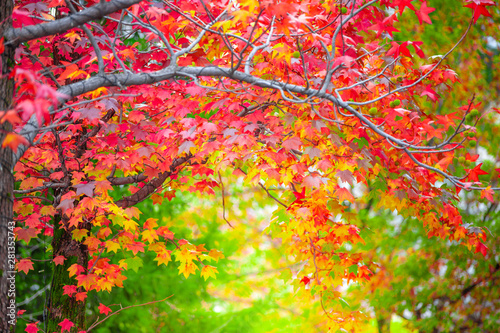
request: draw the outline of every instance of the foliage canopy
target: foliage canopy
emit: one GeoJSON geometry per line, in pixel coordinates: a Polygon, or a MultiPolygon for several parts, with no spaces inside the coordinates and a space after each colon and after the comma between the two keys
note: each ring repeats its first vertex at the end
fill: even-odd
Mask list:
{"type": "MultiPolygon", "coordinates": [[[[2,70],[0,115],[2,150],[0,213],[4,222],[14,219],[17,225],[0,233],[4,245],[13,231],[18,242],[25,244],[50,237],[52,278],[46,323],[30,323],[25,331],[92,331],[100,321],[88,324],[85,315],[90,296],[124,287],[127,271],[154,273],[143,260],[176,267],[181,278],[214,279],[230,260],[280,272],[281,283],[254,280],[253,292],[273,292],[279,298],[296,297],[309,321],[300,330],[364,331],[367,315],[361,300],[369,300],[382,330],[390,313],[422,315],[424,300],[433,299],[429,312],[458,303],[452,295],[432,295],[417,288],[420,282],[441,276],[440,269],[458,278],[473,267],[478,285],[493,277],[499,270],[496,248],[488,249],[488,234],[499,235],[483,226],[490,213],[496,217],[497,139],[492,137],[498,113],[492,93],[476,97],[473,90],[493,83],[498,75],[489,64],[498,58],[498,46],[493,50],[464,43],[469,34],[495,42],[499,13],[492,0],[467,1],[456,11],[468,19],[452,35],[440,37],[439,51],[428,46],[427,28],[449,29],[446,7],[416,0],[328,1],[161,1],[115,0],[105,1],[21,0],[0,5],[2,70]],[[475,50],[483,57],[485,75],[461,83],[471,90],[462,89],[454,67],[470,64],[456,55],[475,50]],[[154,206],[171,207],[171,201],[185,204],[185,219],[153,217],[154,206]],[[482,220],[472,219],[473,210],[459,208],[471,200],[490,205],[482,220]],[[221,231],[200,220],[214,218],[233,240],[223,244],[211,239],[221,231]],[[216,207],[203,208],[201,197],[217,197],[216,207]],[[463,255],[480,253],[473,262],[459,263],[463,255]],[[348,300],[342,293],[348,285],[357,289],[348,300]],[[433,236],[441,239],[440,246],[428,248],[433,236]],[[405,296],[391,294],[392,286],[405,296]],[[449,255],[436,255],[453,247],[449,255]],[[264,236],[265,242],[249,241],[264,236]]],[[[443,330],[460,328],[470,313],[462,308],[457,321],[424,323],[443,330]]],[[[29,273],[37,266],[29,252],[16,260],[17,271],[29,273]]],[[[116,310],[100,303],[94,311],[108,317],[116,310]]],[[[0,252],[5,271],[9,271],[6,246],[0,252]]],[[[278,302],[260,305],[270,311],[278,302]]],[[[6,295],[6,274],[0,289],[6,295]]],[[[10,325],[3,317],[0,330],[10,325]]],[[[238,284],[227,280],[228,287],[238,288],[238,284]]],[[[279,311],[295,311],[285,305],[279,311]]],[[[200,282],[200,292],[209,285],[200,282]]]]}

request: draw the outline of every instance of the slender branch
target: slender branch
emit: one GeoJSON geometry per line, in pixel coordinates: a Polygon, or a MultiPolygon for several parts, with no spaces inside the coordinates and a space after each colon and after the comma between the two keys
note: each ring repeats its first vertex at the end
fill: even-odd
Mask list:
{"type": "Polygon", "coordinates": [[[98,318],[87,330],[87,332],[89,332],[97,326],[112,316],[117,314],[123,310],[124,310],[135,307],[139,307],[165,301],[170,298],[174,296],[172,295],[160,300],[158,300],[144,303],[140,304],[132,305],[125,307],[121,308],[110,314],[103,319],[99,321],[96,321],[100,319],[98,318]]]}

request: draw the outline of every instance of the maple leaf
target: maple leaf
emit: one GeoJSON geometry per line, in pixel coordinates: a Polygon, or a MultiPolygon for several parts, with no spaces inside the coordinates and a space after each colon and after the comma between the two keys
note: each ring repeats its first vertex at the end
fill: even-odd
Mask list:
{"type": "Polygon", "coordinates": [[[56,208],[57,209],[61,209],[61,210],[63,214],[66,213],[74,208],[74,200],[72,199],[63,199],[56,208]]]}
{"type": "Polygon", "coordinates": [[[158,240],[158,236],[155,230],[144,230],[141,235],[142,235],[142,239],[147,242],[152,243],[156,240],[158,240]]]}
{"type": "Polygon", "coordinates": [[[158,266],[162,264],[164,264],[166,267],[171,260],[171,257],[170,252],[169,252],[165,250],[158,253],[157,252],[157,257],[153,260],[158,262],[158,266]]]}
{"type": "Polygon", "coordinates": [[[61,326],[61,332],[68,331],[69,333],[71,329],[74,325],[74,323],[67,319],[65,319],[60,323],[57,325],[61,326]]]}
{"type": "Polygon", "coordinates": [[[475,253],[476,253],[480,252],[485,258],[488,252],[488,247],[481,242],[478,242],[477,247],[476,245],[475,253]]]}
{"type": "Polygon", "coordinates": [[[27,146],[29,145],[29,141],[25,138],[22,136],[15,133],[9,132],[5,137],[2,143],[2,148],[9,147],[13,152],[17,153],[18,146],[21,145],[27,146]]]}
{"type": "Polygon", "coordinates": [[[414,0],[394,0],[392,4],[393,6],[397,6],[399,10],[399,12],[401,15],[406,7],[407,7],[414,11],[415,11],[414,5],[410,3],[414,0]]]}
{"type": "Polygon", "coordinates": [[[474,24],[477,22],[478,18],[482,15],[489,17],[491,17],[491,15],[486,8],[486,6],[491,6],[495,5],[495,2],[491,0],[471,0],[468,4],[463,6],[466,7],[471,8],[473,11],[473,16],[474,24]]]}
{"type": "Polygon", "coordinates": [[[196,270],[198,270],[199,269],[196,264],[195,264],[192,262],[188,262],[184,263],[181,263],[179,266],[179,275],[182,274],[183,274],[185,278],[188,278],[190,274],[194,274],[196,270]]]}
{"type": "Polygon", "coordinates": [[[429,84],[421,94],[421,96],[428,96],[431,100],[435,102],[435,101],[439,99],[440,96],[433,90],[430,84],[429,84]]]}
{"type": "Polygon", "coordinates": [[[415,12],[419,20],[419,23],[422,24],[422,22],[425,22],[429,24],[432,24],[432,22],[428,15],[430,13],[434,12],[435,10],[435,8],[433,8],[427,7],[427,1],[423,1],[419,10],[416,10],[415,12]]]}
{"type": "Polygon", "coordinates": [[[303,181],[304,185],[309,188],[319,188],[322,182],[321,181],[321,177],[314,175],[309,175],[305,177],[303,181]]]}
{"type": "Polygon", "coordinates": [[[76,229],[72,231],[73,239],[78,240],[76,241],[81,241],[85,236],[86,238],[88,234],[88,230],[84,229],[76,229]]]}
{"type": "Polygon", "coordinates": [[[71,296],[77,292],[77,287],[73,285],[65,285],[67,286],[63,286],[63,295],[67,295],[71,297],[71,296]]]}
{"type": "Polygon", "coordinates": [[[101,110],[98,109],[93,107],[89,107],[91,108],[82,108],[76,111],[81,114],[80,115],[79,119],[86,119],[90,121],[96,120],[100,118],[101,116],[101,110]]]}
{"type": "Polygon", "coordinates": [[[102,314],[108,315],[112,310],[108,307],[104,305],[101,302],[99,306],[98,305],[99,313],[104,313],[102,314]]]}
{"type": "Polygon", "coordinates": [[[108,252],[115,252],[115,253],[121,248],[120,243],[109,240],[105,242],[105,245],[108,252]]]}
{"type": "Polygon", "coordinates": [[[355,201],[354,197],[348,189],[344,188],[339,188],[339,189],[335,191],[335,193],[339,199],[340,202],[342,202],[345,200],[346,200],[352,203],[355,201]]]}
{"type": "Polygon", "coordinates": [[[137,272],[139,268],[140,268],[143,266],[143,262],[141,258],[136,256],[125,260],[126,266],[127,264],[127,269],[131,269],[137,272]]]}
{"type": "Polygon", "coordinates": [[[479,154],[473,155],[468,154],[470,153],[466,153],[465,158],[467,160],[472,161],[470,162],[474,162],[479,158],[479,154]]]}
{"type": "Polygon", "coordinates": [[[286,148],[287,150],[291,150],[293,149],[298,150],[302,144],[301,140],[300,139],[296,137],[292,137],[292,138],[286,140],[282,143],[282,147],[286,148]]]}
{"type": "Polygon", "coordinates": [[[56,256],[53,260],[53,261],[56,266],[58,265],[62,265],[66,259],[64,256],[60,255],[58,256],[56,256]]]}
{"type": "Polygon", "coordinates": [[[225,257],[221,251],[215,249],[211,249],[207,256],[210,256],[212,258],[217,262],[220,260],[218,259],[223,259],[225,257]]]}
{"type": "Polygon", "coordinates": [[[308,285],[310,283],[311,279],[309,277],[305,276],[299,281],[305,284],[303,285],[308,285]]]}
{"type": "Polygon", "coordinates": [[[343,182],[349,183],[352,187],[354,185],[353,180],[353,175],[351,171],[347,170],[342,170],[344,171],[338,171],[336,174],[337,177],[343,182]]]}
{"type": "Polygon", "coordinates": [[[494,199],[493,198],[494,192],[491,188],[491,186],[488,186],[487,188],[481,191],[481,198],[486,198],[492,203],[494,203],[494,199]]]}
{"type": "Polygon", "coordinates": [[[185,141],[179,146],[178,155],[180,156],[184,153],[188,154],[195,151],[191,148],[195,148],[196,146],[193,142],[189,141],[185,141]]]}
{"type": "Polygon", "coordinates": [[[140,242],[134,242],[127,245],[125,246],[135,255],[139,252],[144,252],[144,244],[140,242]]]}
{"type": "Polygon", "coordinates": [[[30,227],[31,228],[24,229],[20,228],[16,228],[15,232],[18,240],[23,240],[28,244],[29,244],[31,239],[34,238],[36,238],[40,231],[41,230],[37,229],[30,227]]]}
{"type": "Polygon", "coordinates": [[[39,321],[33,323],[29,323],[26,327],[25,332],[30,333],[37,333],[39,330],[38,325],[39,321]]]}
{"type": "Polygon", "coordinates": [[[80,293],[76,293],[75,298],[78,302],[83,302],[87,297],[87,292],[78,292],[80,293]]]}
{"type": "Polygon", "coordinates": [[[479,180],[478,176],[489,174],[481,169],[482,163],[473,168],[473,169],[468,170],[469,172],[468,179],[472,180],[470,181],[478,182],[479,180]]]}
{"type": "Polygon", "coordinates": [[[158,194],[159,193],[153,193],[155,194],[151,195],[151,198],[154,205],[159,204],[161,204],[163,201],[163,197],[158,194]]]}
{"type": "Polygon", "coordinates": [[[290,209],[292,205],[299,205],[302,203],[306,196],[305,195],[306,188],[304,187],[303,187],[301,192],[296,192],[294,191],[293,193],[296,198],[297,199],[293,202],[292,203],[288,209],[290,209]]]}
{"type": "Polygon", "coordinates": [[[76,275],[78,275],[85,270],[84,269],[81,265],[76,264],[72,264],[68,269],[69,275],[70,277],[76,275]]]}
{"type": "Polygon", "coordinates": [[[218,273],[216,267],[206,265],[202,268],[201,275],[205,280],[206,281],[209,277],[216,278],[216,273],[218,273]]]}
{"type": "Polygon", "coordinates": [[[17,112],[13,110],[10,110],[6,112],[4,111],[0,111],[0,123],[2,124],[6,121],[7,121],[12,124],[18,124],[22,122],[22,121],[19,117],[17,112]]]}
{"type": "Polygon", "coordinates": [[[18,271],[22,271],[26,274],[28,274],[29,270],[33,270],[33,264],[30,258],[24,258],[19,261],[16,266],[18,271]]]}
{"type": "Polygon", "coordinates": [[[308,155],[311,160],[315,158],[321,159],[321,150],[315,147],[308,147],[304,149],[304,154],[308,155]]]}
{"type": "Polygon", "coordinates": [[[87,195],[89,197],[93,197],[94,195],[95,182],[89,182],[87,183],[82,183],[74,185],[73,186],[76,190],[76,194],[77,196],[83,194],[87,195]]]}

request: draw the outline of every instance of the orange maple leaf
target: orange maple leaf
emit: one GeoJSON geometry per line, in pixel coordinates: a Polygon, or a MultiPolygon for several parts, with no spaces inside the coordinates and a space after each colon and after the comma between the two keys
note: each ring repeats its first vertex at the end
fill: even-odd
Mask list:
{"type": "Polygon", "coordinates": [[[2,143],[2,148],[9,147],[13,152],[17,153],[18,146],[22,144],[22,145],[27,146],[29,145],[29,141],[25,138],[22,136],[15,133],[9,132],[4,139],[2,143]]]}
{"type": "Polygon", "coordinates": [[[17,264],[17,270],[25,272],[25,274],[28,274],[29,270],[33,270],[33,264],[30,258],[23,258],[25,259],[21,259],[17,264]]]}

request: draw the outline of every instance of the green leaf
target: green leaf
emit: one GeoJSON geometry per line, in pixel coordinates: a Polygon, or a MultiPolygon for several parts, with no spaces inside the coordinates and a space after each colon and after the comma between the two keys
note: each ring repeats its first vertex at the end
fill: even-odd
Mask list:
{"type": "Polygon", "coordinates": [[[126,259],[125,261],[127,265],[128,269],[132,269],[137,273],[139,268],[143,267],[143,262],[141,258],[136,256],[136,257],[126,259]]]}

